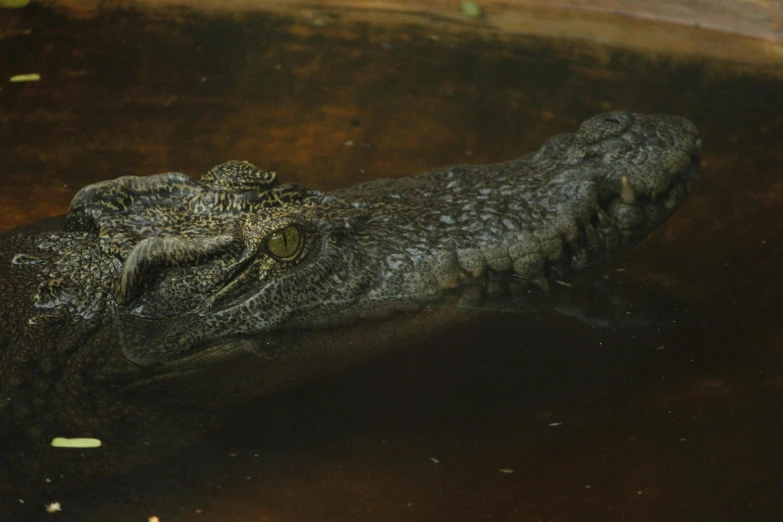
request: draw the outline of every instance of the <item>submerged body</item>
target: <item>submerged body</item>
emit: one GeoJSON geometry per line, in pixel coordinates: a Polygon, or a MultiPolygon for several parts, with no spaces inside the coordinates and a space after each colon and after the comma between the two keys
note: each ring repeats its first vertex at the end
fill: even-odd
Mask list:
{"type": "MultiPolygon", "coordinates": [[[[459,318],[459,310],[491,300],[499,291],[545,297],[550,286],[574,271],[609,260],[638,242],[671,215],[685,198],[698,175],[700,142],[695,126],[683,118],[610,113],[585,121],[576,133],[555,136],[533,155],[495,165],[447,167],[399,180],[379,180],[328,193],[278,183],[275,175],[239,161],[220,165],[197,181],[181,174],[121,178],[85,187],[73,199],[68,215],[6,233],[0,239],[1,334],[0,343],[0,432],[26,451],[50,452],[48,441],[57,436],[95,437],[110,442],[78,462],[79,469],[121,467],[122,447],[151,453],[189,440],[212,425],[226,406],[358,363],[459,318]]],[[[33,470],[30,458],[13,456],[33,470]]]]}

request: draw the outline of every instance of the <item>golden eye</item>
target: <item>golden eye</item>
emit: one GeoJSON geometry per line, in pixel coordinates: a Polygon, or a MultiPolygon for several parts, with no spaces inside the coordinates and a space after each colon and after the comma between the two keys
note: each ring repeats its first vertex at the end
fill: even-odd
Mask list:
{"type": "Polygon", "coordinates": [[[267,243],[267,247],[270,253],[275,257],[281,260],[288,261],[294,260],[301,252],[304,242],[302,234],[297,226],[293,225],[289,225],[284,228],[274,232],[268,238],[267,243]]]}

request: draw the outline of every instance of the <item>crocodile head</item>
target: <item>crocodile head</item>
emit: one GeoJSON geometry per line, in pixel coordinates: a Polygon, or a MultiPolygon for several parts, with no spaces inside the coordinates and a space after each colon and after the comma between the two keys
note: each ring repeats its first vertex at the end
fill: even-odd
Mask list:
{"type": "MultiPolygon", "coordinates": [[[[611,259],[641,240],[673,213],[686,196],[698,175],[701,142],[694,126],[684,118],[616,112],[587,119],[576,132],[553,137],[536,152],[519,160],[484,166],[465,165],[442,168],[406,178],[378,180],[327,193],[278,183],[276,175],[237,160],[216,167],[198,181],[177,173],[115,179],[88,186],[75,195],[62,229],[32,235],[8,248],[16,248],[10,267],[36,283],[31,296],[15,300],[15,315],[25,302],[24,334],[29,339],[67,331],[69,361],[82,350],[90,353],[90,370],[101,377],[134,378],[175,374],[206,367],[247,354],[268,363],[295,351],[301,331],[332,331],[359,321],[379,323],[439,303],[462,303],[491,298],[492,289],[505,280],[518,291],[545,292],[551,282],[567,277],[568,273],[611,259]]],[[[305,367],[336,345],[322,344],[297,362],[305,367]]],[[[372,341],[362,340],[349,349],[361,352],[372,341]]]]}

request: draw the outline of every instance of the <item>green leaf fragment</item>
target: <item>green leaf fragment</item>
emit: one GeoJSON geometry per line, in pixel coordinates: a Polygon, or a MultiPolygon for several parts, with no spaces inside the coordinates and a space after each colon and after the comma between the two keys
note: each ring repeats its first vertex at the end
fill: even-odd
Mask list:
{"type": "Polygon", "coordinates": [[[0,8],[11,9],[17,9],[25,7],[29,4],[29,0],[0,0],[0,8]]]}
{"type": "Polygon", "coordinates": [[[12,76],[9,81],[13,83],[24,82],[30,82],[39,81],[41,78],[40,74],[36,73],[32,73],[30,74],[23,74],[12,76]]]}
{"type": "Polygon", "coordinates": [[[91,438],[75,438],[55,437],[51,442],[51,447],[68,448],[94,448],[99,447],[103,444],[99,439],[91,438]]]}
{"type": "Polygon", "coordinates": [[[30,3],[30,0],[0,0],[0,9],[20,9],[30,3]]]}
{"type": "Polygon", "coordinates": [[[480,5],[476,2],[468,0],[463,0],[461,3],[461,7],[463,15],[473,18],[481,18],[484,14],[482,9],[480,5]]]}

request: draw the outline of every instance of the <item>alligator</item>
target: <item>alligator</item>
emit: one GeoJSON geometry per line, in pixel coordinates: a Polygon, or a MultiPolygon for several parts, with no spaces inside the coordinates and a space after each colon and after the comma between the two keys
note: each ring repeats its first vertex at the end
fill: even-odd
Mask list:
{"type": "Polygon", "coordinates": [[[90,185],[77,192],[67,213],[0,235],[0,321],[0,429],[7,460],[35,475],[65,470],[66,475],[127,468],[128,453],[137,461],[158,457],[212,429],[233,405],[357,364],[460,320],[459,310],[480,310],[498,294],[527,296],[533,306],[542,306],[552,288],[584,269],[609,261],[639,242],[675,212],[699,175],[701,141],[694,125],[681,117],[612,112],[585,120],[574,133],[553,136],[539,150],[523,158],[495,164],[451,166],[400,179],[381,179],[326,193],[278,181],[276,174],[238,160],[215,166],[198,181],[180,173],[123,177],[90,185]],[[62,436],[100,438],[101,448],[76,452],[50,447],[51,439],[62,436]]]}

